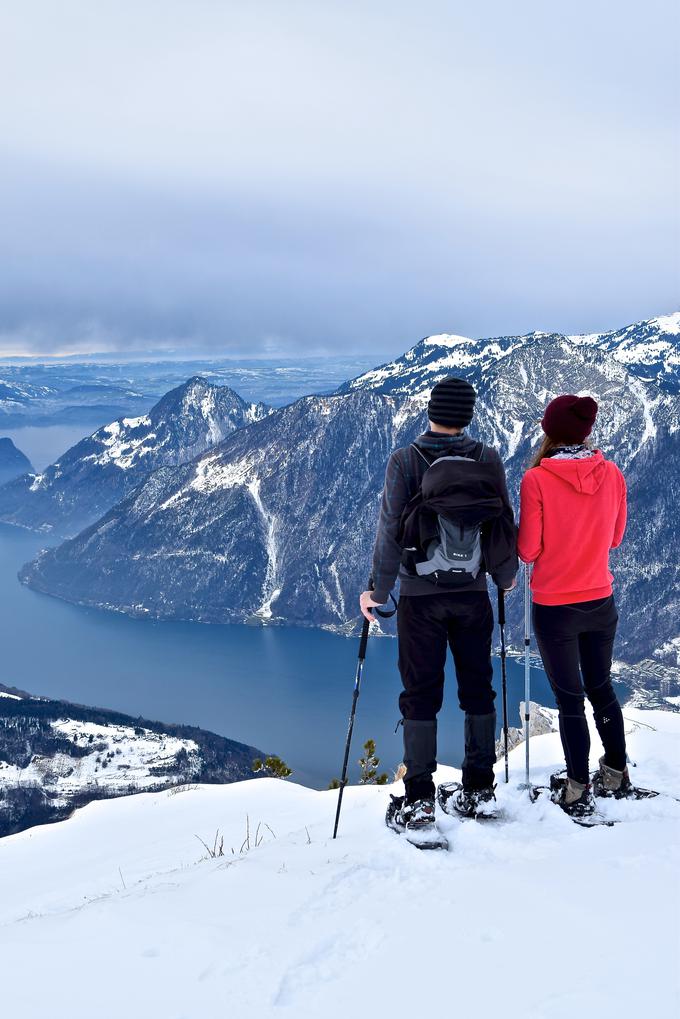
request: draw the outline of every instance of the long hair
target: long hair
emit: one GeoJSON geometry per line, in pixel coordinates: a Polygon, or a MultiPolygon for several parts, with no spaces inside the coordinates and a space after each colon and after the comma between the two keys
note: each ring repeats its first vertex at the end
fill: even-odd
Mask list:
{"type": "MultiPolygon", "coordinates": [[[[540,445],[529,464],[529,468],[537,467],[541,462],[543,458],[549,455],[557,449],[565,445],[565,443],[553,440],[548,435],[544,435],[540,445]]],[[[582,445],[590,449],[590,443],[587,438],[582,445]]]]}

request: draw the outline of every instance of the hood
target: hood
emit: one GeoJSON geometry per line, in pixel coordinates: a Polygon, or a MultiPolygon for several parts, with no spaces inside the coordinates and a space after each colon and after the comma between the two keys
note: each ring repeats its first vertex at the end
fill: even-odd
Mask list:
{"type": "Polygon", "coordinates": [[[607,474],[606,460],[598,449],[593,456],[583,459],[565,459],[557,460],[550,458],[544,458],[540,464],[540,469],[544,470],[559,478],[578,492],[591,495],[597,492],[601,486],[607,474]]]}
{"type": "Polygon", "coordinates": [[[454,455],[468,452],[476,446],[477,442],[464,432],[458,436],[454,436],[427,431],[423,433],[415,440],[414,444],[430,455],[436,454],[437,456],[454,455]]]}

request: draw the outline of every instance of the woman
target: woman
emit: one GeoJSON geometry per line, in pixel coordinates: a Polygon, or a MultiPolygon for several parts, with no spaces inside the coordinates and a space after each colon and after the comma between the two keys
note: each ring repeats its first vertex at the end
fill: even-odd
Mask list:
{"type": "Polygon", "coordinates": [[[626,525],[626,485],[622,474],[616,465],[586,443],[599,409],[594,399],[565,394],[554,399],[547,407],[541,423],[545,434],[541,445],[522,481],[518,552],[524,563],[534,563],[531,584],[533,599],[533,625],[544,666],[557,700],[559,712],[559,728],[567,766],[567,779],[553,780],[554,798],[566,812],[579,816],[593,813],[595,795],[625,796],[631,788],[626,765],[626,747],[622,713],[610,679],[612,652],[618,619],[608,562],[609,550],[620,545],[626,525]],[[589,773],[590,738],[584,710],[584,689],[593,707],[595,722],[605,750],[591,788],[589,773]]]}

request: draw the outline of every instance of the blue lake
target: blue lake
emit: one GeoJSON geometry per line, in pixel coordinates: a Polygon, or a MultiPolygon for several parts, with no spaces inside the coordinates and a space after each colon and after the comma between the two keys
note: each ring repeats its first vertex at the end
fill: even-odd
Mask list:
{"type": "MultiPolygon", "coordinates": [[[[340,772],[359,641],[307,628],[220,626],[140,620],[74,606],[28,590],[16,580],[17,569],[47,543],[45,537],[0,525],[0,681],[36,694],[120,710],[136,716],[197,725],[281,755],[293,769],[296,780],[321,788],[340,772]]],[[[374,738],[384,767],[392,770],[401,759],[401,735],[394,732],[399,716],[397,704],[400,682],[396,666],[397,646],[393,638],[373,638],[369,643],[351,757],[357,759],[364,740],[374,738]]],[[[456,699],[453,671],[450,663],[445,704],[440,717],[440,760],[459,765],[462,755],[463,723],[456,699]]],[[[509,711],[511,724],[518,724],[518,704],[523,695],[523,664],[508,660],[509,711]]],[[[554,703],[544,674],[532,668],[532,697],[548,705],[554,703]]],[[[500,665],[496,662],[496,682],[500,690],[500,665]]]]}

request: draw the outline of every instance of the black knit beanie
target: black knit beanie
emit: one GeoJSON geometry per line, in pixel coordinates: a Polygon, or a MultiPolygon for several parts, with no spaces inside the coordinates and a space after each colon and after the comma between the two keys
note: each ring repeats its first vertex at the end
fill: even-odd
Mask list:
{"type": "Polygon", "coordinates": [[[431,422],[450,428],[463,428],[470,424],[473,416],[476,394],[473,386],[463,379],[451,377],[438,382],[432,390],[430,400],[428,404],[428,417],[431,422]]]}

